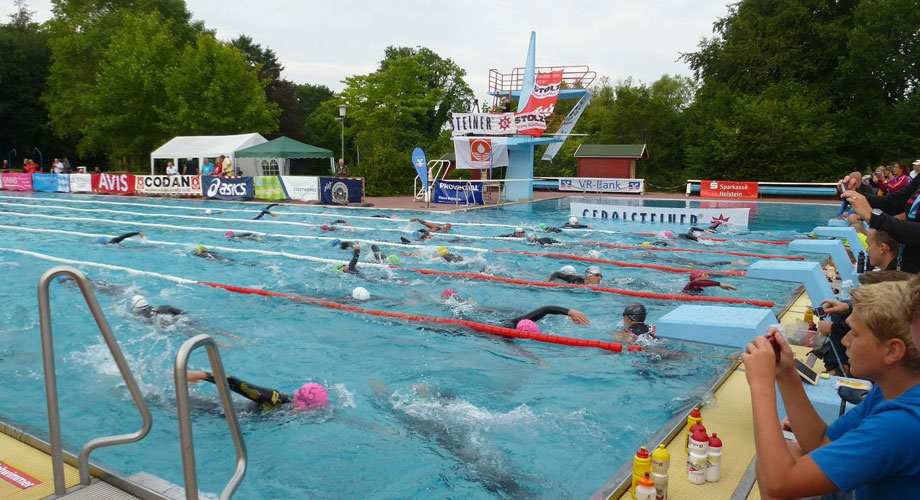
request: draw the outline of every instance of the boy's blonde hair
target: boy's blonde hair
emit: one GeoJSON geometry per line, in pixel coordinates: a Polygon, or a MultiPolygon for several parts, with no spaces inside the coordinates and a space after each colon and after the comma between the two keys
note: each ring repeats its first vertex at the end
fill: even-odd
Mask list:
{"type": "MultiPolygon", "coordinates": [[[[901,361],[901,365],[915,372],[920,372],[920,351],[914,343],[910,334],[910,315],[908,305],[912,296],[911,291],[914,287],[908,286],[908,281],[895,281],[861,286],[853,290],[851,294],[853,301],[853,310],[858,313],[868,328],[881,343],[896,338],[903,341],[907,348],[905,355],[901,361]]],[[[916,279],[910,283],[917,283],[916,279]]]]}

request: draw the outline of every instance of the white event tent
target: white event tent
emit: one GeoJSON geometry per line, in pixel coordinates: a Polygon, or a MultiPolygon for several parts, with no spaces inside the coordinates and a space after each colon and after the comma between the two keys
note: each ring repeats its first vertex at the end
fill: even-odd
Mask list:
{"type": "Polygon", "coordinates": [[[164,159],[171,160],[181,168],[181,160],[188,158],[197,158],[199,166],[203,164],[203,158],[216,158],[222,155],[230,157],[236,169],[242,170],[244,176],[256,176],[257,172],[256,159],[242,158],[238,162],[235,155],[236,151],[267,142],[263,136],[257,133],[235,135],[213,136],[176,136],[150,154],[151,175],[155,175],[154,168],[156,159],[164,159]]]}

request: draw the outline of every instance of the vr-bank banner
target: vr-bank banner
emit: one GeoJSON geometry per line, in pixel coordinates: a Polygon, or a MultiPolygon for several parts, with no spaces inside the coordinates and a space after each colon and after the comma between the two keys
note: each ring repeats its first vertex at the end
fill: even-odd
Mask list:
{"type": "Polygon", "coordinates": [[[319,179],[316,177],[282,176],[281,179],[282,187],[286,196],[288,199],[309,202],[315,202],[320,201],[319,190],[319,179]]]}
{"type": "Polygon", "coordinates": [[[70,174],[69,178],[70,182],[70,188],[71,192],[92,192],[92,174],[70,174]]]}
{"type": "Polygon", "coordinates": [[[320,177],[321,193],[321,203],[326,204],[336,204],[361,203],[362,199],[362,179],[358,178],[338,178],[320,177]]]}
{"type": "Polygon", "coordinates": [[[484,204],[482,196],[483,186],[483,182],[453,181],[448,181],[436,180],[435,184],[434,197],[433,201],[436,203],[463,203],[476,204],[480,205],[484,204]]]}
{"type": "Polygon", "coordinates": [[[70,190],[69,176],[64,174],[32,174],[32,185],[34,191],[43,192],[69,192],[70,190]]]}
{"type": "Polygon", "coordinates": [[[280,176],[257,176],[253,178],[254,183],[255,197],[259,199],[270,200],[274,201],[287,199],[287,198],[282,187],[280,176]]]}
{"type": "Polygon", "coordinates": [[[496,114],[482,113],[453,113],[451,118],[452,136],[473,134],[474,135],[508,135],[516,133],[515,118],[514,113],[507,113],[496,114]]]}
{"type": "Polygon", "coordinates": [[[605,178],[577,178],[559,178],[559,191],[572,191],[606,193],[641,193],[645,191],[644,186],[644,179],[627,179],[605,178]]]}
{"type": "Polygon", "coordinates": [[[577,217],[628,221],[646,224],[675,224],[687,226],[707,226],[713,222],[718,221],[728,224],[733,227],[747,228],[749,219],[749,208],[721,208],[717,209],[695,208],[670,208],[605,204],[598,204],[571,202],[570,206],[571,214],[577,217]]]}
{"type": "Polygon", "coordinates": [[[2,179],[2,185],[4,190],[24,191],[28,191],[32,190],[32,174],[24,173],[2,173],[0,176],[2,179]]]}
{"type": "Polygon", "coordinates": [[[160,195],[179,196],[198,197],[202,196],[201,179],[199,176],[187,175],[144,175],[140,176],[135,176],[135,191],[142,194],[149,195],[160,195]]]}
{"type": "Polygon", "coordinates": [[[254,195],[253,177],[237,177],[227,178],[211,176],[202,176],[201,179],[202,192],[205,197],[227,200],[253,199],[254,195]]]}

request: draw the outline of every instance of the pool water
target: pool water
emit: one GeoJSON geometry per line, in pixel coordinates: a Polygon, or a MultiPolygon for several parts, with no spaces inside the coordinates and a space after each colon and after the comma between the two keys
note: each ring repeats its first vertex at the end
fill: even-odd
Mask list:
{"type": "MultiPolygon", "coordinates": [[[[193,334],[208,333],[218,338],[226,371],[252,383],[291,392],[308,380],[328,386],[333,404],[323,412],[255,412],[243,399],[236,399],[250,461],[238,498],[588,498],[668,419],[705,397],[710,386],[730,364],[731,348],[675,341],[656,341],[653,346],[666,354],[621,354],[520,340],[510,342],[459,327],[402,321],[339,311],[287,299],[241,294],[116,270],[81,267],[94,280],[109,283],[96,294],[154,413],[153,430],[141,443],[95,451],[93,458],[128,473],[146,471],[182,485],[172,368],[178,346],[193,334]],[[190,312],[176,322],[138,320],[130,311],[130,297],[143,293],[153,305],[169,304],[190,312]]],[[[361,254],[362,278],[334,271],[333,264],[272,254],[220,251],[229,260],[213,262],[191,256],[194,245],[275,252],[347,262],[351,253],[330,244],[329,238],[397,241],[419,227],[404,220],[415,215],[461,224],[412,251],[420,256],[401,256],[401,266],[449,271],[476,272],[540,281],[566,263],[582,271],[588,263],[486,251],[494,249],[542,251],[520,240],[489,237],[510,232],[511,225],[563,224],[569,213],[568,200],[556,200],[447,214],[299,206],[275,207],[278,217],[249,222],[259,207],[249,203],[63,195],[0,195],[0,274],[0,376],[5,382],[0,395],[0,418],[47,430],[35,284],[41,274],[55,263],[5,250],[18,249],[53,257],[106,264],[190,279],[261,288],[388,311],[465,319],[494,325],[546,304],[581,310],[592,320],[590,326],[577,326],[561,315],[539,321],[542,332],[603,341],[622,327],[621,312],[629,297],[586,290],[541,288],[432,275],[373,266],[369,249],[361,254]],[[95,245],[96,234],[113,235],[141,229],[153,244],[131,239],[121,245],[95,245]],[[257,241],[227,241],[222,234],[227,229],[273,233],[257,241]],[[433,256],[440,244],[466,259],[453,265],[433,256]],[[342,217],[353,225],[330,234],[316,227],[342,217]],[[367,287],[373,299],[358,305],[349,295],[355,286],[367,287]],[[462,300],[441,301],[440,292],[450,286],[462,300]],[[365,218],[374,214],[397,215],[401,220],[365,218]],[[204,208],[226,212],[205,218],[204,208]]],[[[51,296],[64,442],[76,448],[98,435],[134,432],[141,421],[76,286],[52,283],[51,296]]],[[[615,260],[728,269],[727,256],[608,249],[582,243],[595,240],[636,246],[647,239],[631,233],[650,230],[647,224],[589,220],[596,230],[549,235],[567,245],[550,251],[615,260]]],[[[193,387],[193,423],[200,490],[215,497],[234,471],[234,451],[213,385],[193,387]]],[[[820,205],[759,204],[749,234],[727,236],[790,240],[835,214],[835,207],[820,205]]],[[[686,275],[602,265],[605,286],[668,293],[678,293],[686,282],[686,275]]],[[[739,291],[707,290],[707,294],[773,300],[778,309],[792,297],[793,284],[726,277],[739,291]]],[[[782,254],[785,247],[729,242],[717,249],[782,254]]],[[[680,301],[644,300],[652,323],[680,301]]],[[[209,369],[203,350],[192,356],[191,368],[209,369]]],[[[407,248],[380,246],[388,255],[407,248]]]]}

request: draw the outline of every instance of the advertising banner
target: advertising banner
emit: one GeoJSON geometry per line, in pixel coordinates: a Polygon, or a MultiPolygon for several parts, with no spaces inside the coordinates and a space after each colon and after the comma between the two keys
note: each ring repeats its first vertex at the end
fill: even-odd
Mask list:
{"type": "Polygon", "coordinates": [[[59,187],[58,174],[32,174],[32,190],[39,192],[59,192],[59,187]]]}
{"type": "Polygon", "coordinates": [[[201,176],[202,193],[206,197],[227,200],[231,200],[250,199],[254,197],[253,177],[236,177],[226,178],[211,176],[201,176]]]}
{"type": "Polygon", "coordinates": [[[0,461],[0,479],[5,481],[22,490],[27,489],[42,483],[41,481],[31,476],[7,463],[0,461]]]}
{"type": "Polygon", "coordinates": [[[435,180],[434,203],[453,203],[476,204],[480,205],[484,204],[482,196],[483,186],[483,182],[459,181],[449,181],[435,180]]]}
{"type": "Polygon", "coordinates": [[[566,116],[563,123],[558,130],[557,134],[563,136],[563,141],[549,144],[542,157],[542,161],[552,161],[564,142],[572,131],[575,125],[583,112],[590,103],[593,96],[592,92],[587,92],[576,104],[570,112],[566,116]]]}
{"type": "Polygon", "coordinates": [[[428,179],[427,160],[425,154],[421,147],[415,147],[412,153],[412,163],[420,179],[423,188],[427,193],[428,187],[428,179]]]}
{"type": "Polygon", "coordinates": [[[71,192],[92,192],[92,185],[91,174],[84,174],[72,174],[69,176],[71,192]]]}
{"type": "Polygon", "coordinates": [[[561,70],[546,73],[538,72],[535,79],[533,89],[525,107],[520,113],[515,114],[515,126],[518,133],[533,136],[540,136],[546,130],[546,123],[545,118],[553,114],[559,91],[561,87],[563,73],[561,70]]]}
{"type": "Polygon", "coordinates": [[[700,196],[705,197],[743,199],[758,199],[758,183],[754,182],[730,181],[719,181],[701,180],[701,185],[700,196]]]}
{"type": "Polygon", "coordinates": [[[281,184],[281,180],[279,176],[258,176],[253,178],[254,184],[254,190],[255,198],[267,200],[285,200],[286,198],[284,191],[281,184]]]}
{"type": "Polygon", "coordinates": [[[605,178],[559,178],[559,191],[584,191],[610,193],[640,193],[644,192],[644,179],[627,179],[605,178]]]}
{"type": "Polygon", "coordinates": [[[506,138],[461,137],[453,139],[455,149],[456,169],[488,169],[494,167],[501,167],[510,165],[506,138]]]}
{"type": "Polygon", "coordinates": [[[319,177],[281,176],[282,188],[283,189],[287,199],[309,202],[320,201],[319,190],[319,177]]]}
{"type": "Polygon", "coordinates": [[[321,203],[326,204],[337,204],[358,203],[362,203],[362,179],[358,178],[340,178],[320,177],[321,193],[321,203]]]}
{"type": "Polygon", "coordinates": [[[92,174],[92,192],[102,192],[120,194],[135,194],[135,182],[133,174],[106,174],[92,174]]]}
{"type": "Polygon", "coordinates": [[[199,197],[202,195],[201,180],[199,176],[186,175],[184,176],[175,175],[171,176],[165,175],[145,175],[141,176],[135,176],[135,191],[142,194],[149,195],[159,195],[180,196],[199,197]]]}
{"type": "Polygon", "coordinates": [[[496,114],[480,113],[453,113],[451,118],[452,136],[473,134],[476,135],[508,135],[516,133],[515,120],[514,113],[507,113],[496,114]]]}
{"type": "Polygon", "coordinates": [[[32,174],[24,173],[2,173],[0,176],[2,179],[2,185],[4,190],[24,191],[28,191],[32,190],[32,174]]]}
{"type": "Polygon", "coordinates": [[[657,224],[661,223],[705,227],[713,222],[718,221],[728,224],[733,227],[746,228],[749,223],[749,208],[710,209],[702,208],[670,208],[643,206],[634,206],[610,204],[597,204],[577,202],[572,201],[570,205],[572,215],[582,218],[595,218],[627,221],[648,224],[657,224]]]}

